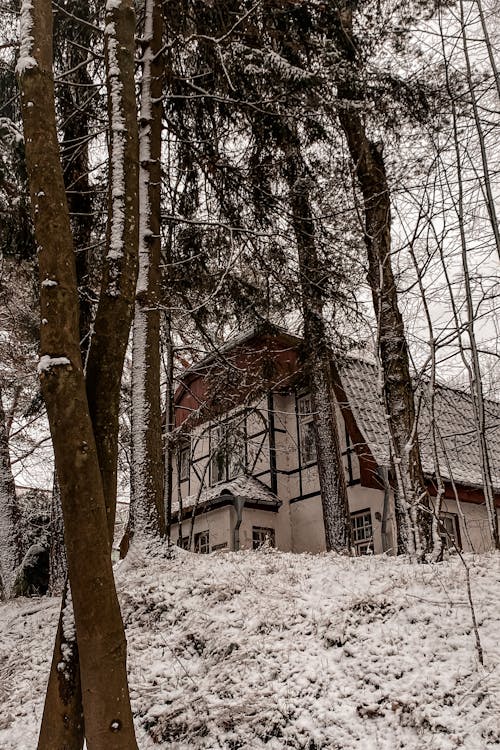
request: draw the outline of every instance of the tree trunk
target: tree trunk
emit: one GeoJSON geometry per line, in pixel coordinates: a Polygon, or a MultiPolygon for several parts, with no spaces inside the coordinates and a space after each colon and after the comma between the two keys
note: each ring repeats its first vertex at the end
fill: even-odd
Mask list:
{"type": "Polygon", "coordinates": [[[15,579],[16,571],[22,560],[20,537],[20,517],[10,459],[8,429],[2,399],[2,391],[0,386],[0,599],[10,597],[15,579]]]}
{"type": "MultiPolygon", "coordinates": [[[[398,530],[398,551],[422,560],[431,544],[430,529],[429,499],[424,480],[419,449],[413,391],[409,367],[409,357],[402,316],[399,309],[397,291],[391,263],[390,194],[382,152],[382,144],[369,141],[363,121],[355,104],[355,90],[348,80],[338,84],[338,116],[345,135],[363,200],[365,240],[369,267],[368,278],[377,320],[379,353],[384,379],[384,393],[387,410],[392,456],[396,481],[396,514],[398,530]]],[[[351,65],[355,64],[357,53],[352,32],[352,9],[345,9],[340,13],[345,57],[351,65]]]]}
{"type": "Polygon", "coordinates": [[[62,28],[58,31],[56,24],[55,38],[60,40],[62,63],[72,71],[71,80],[72,85],[61,84],[57,90],[57,102],[61,112],[63,139],[61,146],[61,158],[73,234],[80,305],[80,339],[83,363],[86,362],[90,341],[92,317],[92,294],[89,282],[89,267],[88,258],[92,235],[92,190],[89,178],[89,118],[91,112],[88,93],[91,82],[86,63],[95,38],[95,32],[90,24],[91,18],[88,0],[73,0],[72,11],[75,16],[89,22],[87,25],[58,13],[58,21],[62,28]]]}
{"type": "Polygon", "coordinates": [[[164,484],[160,386],[160,304],[161,286],[160,257],[161,252],[160,229],[162,97],[164,68],[161,52],[163,23],[160,1],[146,0],[144,30],[142,41],[142,69],[139,150],[140,168],[139,272],[137,285],[133,334],[132,396],[132,452],[130,528],[131,538],[142,536],[153,538],[164,534],[163,492],[164,484]]]}
{"type": "Polygon", "coordinates": [[[331,367],[331,355],[324,317],[325,292],[324,286],[327,279],[321,268],[316,246],[314,221],[312,215],[310,200],[310,178],[302,156],[298,135],[289,131],[280,144],[285,156],[285,176],[288,184],[294,230],[298,249],[299,267],[304,324],[304,353],[305,369],[311,391],[317,458],[327,550],[347,554],[351,553],[351,527],[346,482],[339,440],[335,396],[331,367]]]}
{"type": "MultiPolygon", "coordinates": [[[[85,344],[82,354],[88,350],[86,387],[105,499],[109,539],[112,544],[116,510],[117,466],[120,392],[124,358],[130,330],[137,268],[138,228],[138,142],[134,79],[134,42],[135,20],[130,2],[124,2],[107,12],[106,63],[108,90],[108,112],[110,124],[110,166],[109,217],[107,235],[107,249],[103,264],[101,291],[89,349],[85,344]]],[[[64,598],[63,600],[38,747],[42,750],[71,744],[72,750],[80,750],[83,744],[81,715],[82,711],[77,644],[74,632],[63,628],[64,598]],[[67,668],[72,678],[68,681],[57,667],[63,653],[68,653],[67,668]]]]}
{"type": "Polygon", "coordinates": [[[54,473],[53,487],[51,496],[50,511],[50,546],[49,569],[49,591],[51,595],[62,595],[67,577],[67,566],[66,555],[64,545],[64,527],[62,515],[60,492],[56,474],[54,473]]]}
{"type": "Polygon", "coordinates": [[[173,464],[175,454],[173,436],[173,432],[175,425],[174,402],[174,349],[172,335],[172,327],[170,311],[166,316],[166,387],[165,410],[164,471],[164,497],[165,519],[165,533],[168,540],[170,540],[172,519],[173,477],[173,464]]]}
{"type": "Polygon", "coordinates": [[[79,650],[86,738],[89,750],[137,747],[135,737],[127,685],[125,636],[113,579],[103,488],[86,394],[79,344],[79,307],[74,252],[56,131],[52,62],[52,12],[49,0],[23,0],[21,11],[21,44],[17,72],[19,79],[32,212],[39,255],[41,302],[40,359],[38,369],[50,426],[61,495],[69,576],[79,650]]]}
{"type": "MultiPolygon", "coordinates": [[[[58,101],[63,121],[62,164],[73,237],[79,298],[80,349],[83,362],[87,361],[90,344],[92,312],[88,257],[91,241],[93,216],[88,157],[89,107],[86,98],[90,80],[85,63],[94,33],[90,26],[60,17],[62,41],[68,44],[63,53],[68,66],[73,72],[72,78],[76,86],[61,86],[58,93],[58,101]]],[[[51,504],[51,536],[49,590],[54,595],[62,594],[62,606],[57,631],[38,744],[39,750],[55,747],[66,747],[77,750],[83,747],[84,727],[77,642],[74,628],[64,628],[63,616],[71,607],[71,600],[68,596],[67,565],[64,547],[64,528],[58,483],[55,475],[51,504]],[[64,674],[57,666],[65,662],[64,674]]],[[[72,10],[80,18],[90,20],[89,3],[77,1],[72,10]]]]}
{"type": "Polygon", "coordinates": [[[137,265],[139,230],[138,163],[138,133],[134,78],[135,30],[135,17],[131,0],[121,0],[119,4],[110,2],[106,17],[105,52],[108,93],[108,114],[110,126],[109,181],[109,215],[107,233],[107,251],[104,259],[102,281],[98,307],[96,312],[86,372],[86,386],[103,484],[110,540],[113,536],[116,512],[117,471],[120,391],[124,360],[134,311],[134,298],[137,275],[137,265]]]}

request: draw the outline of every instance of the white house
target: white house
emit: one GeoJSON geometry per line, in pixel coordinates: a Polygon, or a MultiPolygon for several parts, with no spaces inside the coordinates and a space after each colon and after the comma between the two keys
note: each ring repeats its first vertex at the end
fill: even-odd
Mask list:
{"type": "MultiPolygon", "coordinates": [[[[187,546],[192,532],[193,549],[200,552],[254,548],[266,542],[284,551],[320,553],[325,545],[310,396],[300,368],[300,339],[274,327],[248,333],[184,372],[175,399],[178,450],[174,481],[172,538],[187,546]]],[[[340,378],[336,385],[338,419],[353,527],[354,545],[358,554],[394,551],[396,535],[386,419],[379,392],[377,367],[360,359],[346,358],[336,363],[340,378]]],[[[432,440],[436,441],[440,473],[446,483],[442,514],[444,543],[472,551],[484,551],[489,545],[480,460],[470,395],[439,385],[435,395],[435,428],[433,432],[423,387],[415,389],[419,415],[418,428],[424,471],[431,495],[437,495],[432,440]]],[[[500,506],[500,403],[487,401],[486,429],[497,502],[500,506]]]]}

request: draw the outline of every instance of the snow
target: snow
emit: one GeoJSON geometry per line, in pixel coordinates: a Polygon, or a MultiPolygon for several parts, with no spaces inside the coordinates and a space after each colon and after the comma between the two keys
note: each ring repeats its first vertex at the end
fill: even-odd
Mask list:
{"type": "MultiPolygon", "coordinates": [[[[176,549],[168,557],[161,549],[147,555],[143,547],[133,547],[126,560],[115,569],[128,641],[131,696],[140,748],[252,750],[294,748],[333,750],[453,750],[492,750],[500,747],[499,610],[500,556],[467,556],[485,660],[483,668],[477,661],[462,562],[455,558],[435,565],[411,565],[406,559],[377,556],[353,559],[332,555],[296,555],[269,550],[200,556],[176,549]]],[[[0,604],[0,704],[0,747],[4,750],[26,750],[35,746],[53,640],[57,625],[60,600],[46,597],[0,604]]]]}
{"type": "MultiPolygon", "coordinates": [[[[183,510],[189,509],[196,505],[200,507],[211,502],[227,495],[234,496],[242,496],[250,501],[254,501],[275,505],[279,502],[277,496],[258,480],[249,476],[243,475],[225,482],[220,482],[213,486],[202,490],[199,494],[195,493],[182,499],[182,506],[183,510]]],[[[172,504],[172,511],[175,512],[179,510],[179,503],[173,499],[172,504]]]]}
{"type": "MultiPolygon", "coordinates": [[[[20,51],[15,71],[18,76],[21,76],[26,70],[37,67],[38,63],[32,55],[34,40],[32,35],[33,27],[33,5],[32,0],[22,0],[20,14],[20,51]]],[[[31,101],[27,106],[34,106],[31,101]]]]}
{"type": "Polygon", "coordinates": [[[70,360],[66,357],[52,357],[49,355],[42,355],[39,359],[37,370],[38,374],[43,374],[41,373],[47,372],[52,368],[58,366],[71,365],[70,360]]]}

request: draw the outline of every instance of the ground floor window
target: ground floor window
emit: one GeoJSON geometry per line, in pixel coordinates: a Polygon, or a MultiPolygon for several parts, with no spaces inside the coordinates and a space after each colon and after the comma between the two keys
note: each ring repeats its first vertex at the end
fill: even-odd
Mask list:
{"type": "Polygon", "coordinates": [[[353,539],[353,544],[357,555],[364,555],[369,553],[373,553],[373,529],[370,509],[367,509],[351,514],[351,518],[353,539]]]}
{"type": "Polygon", "coordinates": [[[440,534],[443,546],[443,549],[450,549],[461,548],[461,543],[459,527],[459,520],[457,514],[448,513],[440,515],[440,534]]]}
{"type": "Polygon", "coordinates": [[[208,554],[210,551],[209,534],[209,530],[198,533],[194,535],[194,552],[202,554],[208,554]]]}
{"type": "Polygon", "coordinates": [[[256,526],[253,526],[252,531],[252,535],[253,549],[258,549],[264,545],[269,546],[275,548],[275,530],[272,528],[256,526]]]}

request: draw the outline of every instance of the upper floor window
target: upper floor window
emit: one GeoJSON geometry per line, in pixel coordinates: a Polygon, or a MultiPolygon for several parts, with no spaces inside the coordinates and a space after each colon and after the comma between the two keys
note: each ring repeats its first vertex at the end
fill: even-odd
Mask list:
{"type": "Polygon", "coordinates": [[[300,397],[297,401],[298,424],[301,464],[304,465],[316,462],[317,458],[316,449],[316,443],[311,396],[307,395],[300,397]]]}
{"type": "Polygon", "coordinates": [[[180,482],[185,481],[189,479],[190,468],[191,450],[190,441],[185,441],[180,444],[179,450],[179,472],[180,482]]]}
{"type": "Polygon", "coordinates": [[[245,422],[243,414],[239,416],[213,427],[210,432],[210,480],[212,485],[222,481],[228,481],[244,472],[246,464],[246,445],[245,422]]]}

